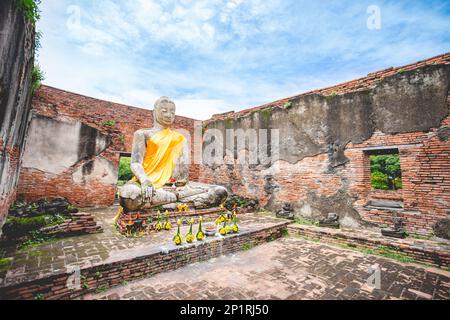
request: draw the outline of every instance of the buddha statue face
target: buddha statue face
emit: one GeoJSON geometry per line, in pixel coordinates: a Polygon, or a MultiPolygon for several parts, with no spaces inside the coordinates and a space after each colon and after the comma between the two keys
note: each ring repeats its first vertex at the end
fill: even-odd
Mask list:
{"type": "Polygon", "coordinates": [[[173,124],[175,120],[175,116],[176,108],[175,103],[168,98],[166,97],[162,97],[155,103],[154,110],[154,117],[155,121],[164,127],[169,127],[173,124]]]}

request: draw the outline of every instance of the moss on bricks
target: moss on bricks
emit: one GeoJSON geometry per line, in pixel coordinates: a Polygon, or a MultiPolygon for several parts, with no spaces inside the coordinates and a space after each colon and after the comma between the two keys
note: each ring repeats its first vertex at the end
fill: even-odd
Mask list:
{"type": "Polygon", "coordinates": [[[319,222],[314,220],[304,218],[300,217],[299,217],[295,219],[295,223],[297,224],[304,225],[308,225],[319,226],[319,222]]]}
{"type": "Polygon", "coordinates": [[[10,259],[0,259],[0,272],[7,271],[11,264],[12,264],[12,260],[10,259]]]}
{"type": "Polygon", "coordinates": [[[233,119],[227,118],[225,121],[225,125],[226,129],[231,129],[233,124],[233,119]]]}

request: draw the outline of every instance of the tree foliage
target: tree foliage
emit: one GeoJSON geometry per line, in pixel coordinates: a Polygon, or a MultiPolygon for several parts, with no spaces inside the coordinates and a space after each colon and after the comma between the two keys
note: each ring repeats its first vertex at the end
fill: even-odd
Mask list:
{"type": "Polygon", "coordinates": [[[121,181],[127,181],[132,179],[133,175],[130,165],[131,163],[131,158],[129,157],[121,157],[119,167],[119,172],[118,179],[121,181]]]}
{"type": "Polygon", "coordinates": [[[398,153],[391,155],[374,155],[370,156],[371,168],[371,179],[372,187],[376,189],[391,190],[401,189],[402,187],[400,159],[398,153]]]}
{"type": "Polygon", "coordinates": [[[40,18],[40,14],[39,5],[41,2],[41,0],[17,0],[17,3],[19,7],[23,12],[26,19],[34,25],[36,24],[36,23],[40,18]]]}

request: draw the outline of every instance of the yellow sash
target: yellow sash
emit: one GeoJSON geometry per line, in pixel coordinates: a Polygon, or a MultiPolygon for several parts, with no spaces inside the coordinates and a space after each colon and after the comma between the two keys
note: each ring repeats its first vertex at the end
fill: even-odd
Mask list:
{"type": "MultiPolygon", "coordinates": [[[[164,186],[170,179],[174,170],[177,159],[181,156],[184,145],[186,143],[186,139],[183,135],[168,128],[166,128],[154,135],[147,143],[146,155],[143,161],[143,167],[145,172],[150,179],[156,190],[164,186]]],[[[137,181],[135,176],[132,181],[137,181]]]]}

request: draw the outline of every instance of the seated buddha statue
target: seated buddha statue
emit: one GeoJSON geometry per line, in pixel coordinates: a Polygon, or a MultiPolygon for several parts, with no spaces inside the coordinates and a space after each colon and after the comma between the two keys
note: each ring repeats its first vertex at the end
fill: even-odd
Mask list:
{"type": "Polygon", "coordinates": [[[224,202],[228,195],[227,189],[221,186],[212,185],[189,181],[189,149],[185,136],[172,129],[175,118],[176,105],[169,98],[161,97],[154,105],[154,126],[149,129],[140,129],[134,135],[131,159],[131,170],[134,175],[133,179],[124,185],[119,192],[120,204],[126,212],[148,209],[161,206],[165,209],[174,209],[181,204],[187,204],[197,209],[210,208],[218,205],[224,202]]]}

